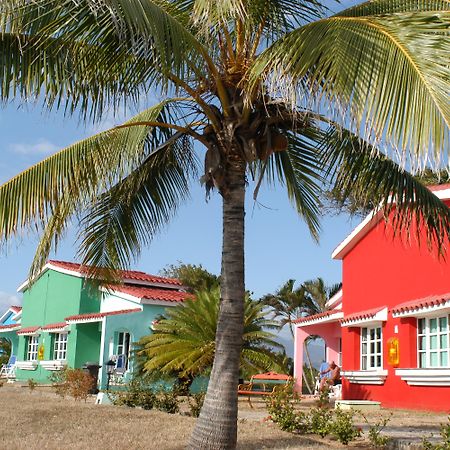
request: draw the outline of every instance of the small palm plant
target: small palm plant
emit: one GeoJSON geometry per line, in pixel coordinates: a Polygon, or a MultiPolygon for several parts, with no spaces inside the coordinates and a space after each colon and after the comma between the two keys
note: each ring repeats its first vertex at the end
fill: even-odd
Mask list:
{"type": "MultiPolygon", "coordinates": [[[[197,292],[195,298],[187,301],[182,305],[168,309],[165,318],[161,319],[155,327],[154,333],[143,338],[139,341],[137,355],[145,372],[156,371],[160,373],[172,374],[176,373],[181,377],[192,377],[203,374],[210,374],[216,350],[215,338],[220,302],[220,291],[218,287],[210,291],[197,292]]],[[[250,296],[246,295],[244,311],[244,323],[243,342],[240,360],[240,369],[241,375],[247,377],[257,372],[270,370],[279,371],[285,370],[278,356],[272,349],[284,349],[281,345],[274,340],[276,336],[267,330],[276,326],[276,322],[266,319],[263,303],[251,300],[250,296]]]]}

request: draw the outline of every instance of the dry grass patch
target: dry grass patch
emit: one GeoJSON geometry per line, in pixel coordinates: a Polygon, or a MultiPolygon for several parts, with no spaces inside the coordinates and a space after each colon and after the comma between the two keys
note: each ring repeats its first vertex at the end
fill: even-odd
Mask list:
{"type": "MultiPolygon", "coordinates": [[[[49,390],[38,388],[33,392],[18,386],[4,385],[0,391],[0,417],[2,425],[2,433],[0,439],[0,448],[9,450],[60,449],[133,449],[180,450],[184,448],[196,419],[180,414],[172,415],[155,410],[147,411],[140,409],[93,404],[93,397],[86,402],[77,402],[70,398],[62,399],[49,390]]],[[[283,449],[293,449],[370,448],[365,442],[353,442],[346,448],[337,442],[315,436],[301,436],[280,431],[274,423],[262,421],[267,414],[263,400],[253,402],[254,408],[250,408],[243,398],[239,402],[238,446],[240,450],[283,449]]],[[[408,426],[413,428],[420,427],[427,435],[429,431],[439,431],[439,423],[446,422],[446,416],[429,413],[419,413],[408,411],[395,411],[390,426],[395,428],[408,426]]],[[[312,404],[305,401],[301,403],[301,408],[308,408],[312,404]]],[[[182,410],[188,409],[185,404],[182,410]]]]}
{"type": "MultiPolygon", "coordinates": [[[[34,449],[130,449],[180,450],[184,448],[196,419],[178,414],[172,415],[153,410],[149,411],[138,409],[93,404],[93,400],[86,402],[76,402],[69,398],[63,399],[48,391],[38,388],[33,392],[17,386],[5,386],[0,390],[2,434],[0,441],[0,448],[33,450],[34,449]]],[[[315,437],[293,435],[279,430],[275,424],[263,422],[256,417],[253,419],[239,418],[238,448],[242,450],[279,449],[323,449],[330,448],[330,443],[315,437]]],[[[334,442],[331,447],[337,448],[341,446],[334,442]]],[[[248,407],[240,402],[244,411],[248,407]]]]}

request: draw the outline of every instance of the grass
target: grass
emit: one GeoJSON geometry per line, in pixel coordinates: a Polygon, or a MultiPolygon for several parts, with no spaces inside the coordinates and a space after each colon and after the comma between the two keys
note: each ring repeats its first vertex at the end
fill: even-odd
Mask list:
{"type": "MultiPolygon", "coordinates": [[[[93,398],[86,402],[75,402],[72,398],[61,399],[50,391],[38,388],[33,392],[19,386],[5,384],[0,391],[0,417],[2,425],[0,448],[17,449],[98,449],[102,448],[135,450],[142,449],[176,450],[184,448],[196,419],[183,415],[171,415],[153,410],[149,411],[104,405],[93,405],[93,398]]],[[[266,414],[262,401],[256,404],[254,409],[249,408],[246,401],[241,399],[238,428],[238,448],[242,450],[278,449],[319,449],[342,448],[337,442],[313,436],[299,436],[280,431],[275,424],[261,421],[266,414]]],[[[370,448],[360,441],[348,447],[370,448]]]]}

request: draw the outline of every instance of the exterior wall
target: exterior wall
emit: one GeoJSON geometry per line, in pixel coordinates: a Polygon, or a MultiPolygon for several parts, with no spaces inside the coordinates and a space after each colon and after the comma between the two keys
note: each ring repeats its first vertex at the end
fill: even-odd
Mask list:
{"type": "Polygon", "coordinates": [[[4,332],[0,334],[0,338],[8,339],[11,343],[11,355],[13,355],[17,356],[18,352],[18,346],[19,338],[15,331],[12,331],[8,332],[4,332]]]}
{"type": "Polygon", "coordinates": [[[341,337],[341,328],[339,322],[333,322],[329,323],[319,324],[301,327],[296,326],[295,330],[294,351],[294,368],[295,388],[297,392],[302,392],[302,378],[304,358],[304,343],[307,338],[311,336],[320,336],[325,342],[326,349],[327,353],[326,357],[329,362],[333,361],[338,362],[339,352],[339,340],[341,337]]]}
{"type": "MultiPolygon", "coordinates": [[[[412,238],[409,244],[398,237],[394,238],[393,232],[382,221],[367,234],[343,259],[343,310],[346,315],[373,308],[385,306],[389,309],[401,303],[433,295],[450,293],[450,262],[438,258],[436,251],[431,252],[427,249],[426,236],[419,245],[414,236],[415,230],[411,233],[412,238]]],[[[410,386],[395,374],[395,369],[387,364],[386,340],[395,336],[400,340],[400,361],[399,368],[417,368],[417,351],[416,318],[394,319],[389,312],[387,321],[382,326],[383,348],[383,369],[388,370],[388,376],[383,386],[350,384],[345,380],[343,386],[343,399],[368,399],[381,401],[384,406],[441,410],[447,410],[450,396],[450,387],[424,387],[410,386]]],[[[360,327],[342,328],[343,369],[347,371],[360,370],[360,327]]]]}
{"type": "MultiPolygon", "coordinates": [[[[64,321],[65,317],[82,313],[98,312],[100,308],[100,302],[94,289],[89,286],[84,286],[84,279],[47,269],[23,295],[22,327],[43,326],[64,321]]],[[[79,367],[90,359],[83,359],[95,353],[91,338],[83,336],[72,324],[68,337],[67,352],[67,364],[71,367],[79,367]],[[87,346],[87,351],[83,350],[83,341],[87,346]],[[76,353],[81,351],[80,356],[76,353]]],[[[47,383],[52,372],[44,369],[39,365],[33,370],[16,369],[16,378],[20,381],[25,381],[31,378],[38,382],[47,383]]],[[[39,338],[39,346],[44,345],[44,360],[53,360],[53,338],[54,334],[41,331],[39,338]]],[[[19,361],[26,360],[27,344],[27,336],[19,336],[17,355],[19,361]]],[[[96,352],[98,360],[99,345],[96,352]]]]}
{"type": "Polygon", "coordinates": [[[16,322],[13,318],[15,314],[11,312],[1,323],[1,325],[8,325],[15,324],[16,322]]]}
{"type": "Polygon", "coordinates": [[[100,346],[102,322],[94,322],[91,323],[72,325],[75,329],[72,333],[76,340],[75,347],[75,351],[73,355],[74,359],[67,364],[71,367],[80,368],[87,362],[99,362],[100,354],[100,346]]]}
{"type": "MultiPolygon", "coordinates": [[[[133,343],[137,342],[141,337],[151,334],[151,323],[158,316],[164,314],[166,308],[162,306],[150,305],[143,305],[143,311],[135,313],[121,315],[109,316],[105,317],[104,334],[102,337],[102,348],[100,365],[103,366],[99,375],[100,386],[105,387],[107,379],[105,364],[116,352],[117,340],[117,334],[120,332],[129,332],[131,336],[131,342],[133,348],[133,343]]],[[[128,381],[131,378],[132,370],[126,372],[124,381],[128,381]]],[[[130,302],[124,309],[137,307],[136,303],[130,302]]]]}

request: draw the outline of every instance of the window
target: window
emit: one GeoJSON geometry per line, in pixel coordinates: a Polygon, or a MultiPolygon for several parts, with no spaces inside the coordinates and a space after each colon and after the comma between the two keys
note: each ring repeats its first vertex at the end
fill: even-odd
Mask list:
{"type": "Polygon", "coordinates": [[[446,315],[445,316],[430,318],[422,318],[418,319],[418,360],[419,368],[445,368],[450,367],[449,357],[450,355],[450,348],[449,339],[450,341],[449,320],[450,316],[446,315]]]}
{"type": "Polygon", "coordinates": [[[38,349],[39,340],[39,336],[29,336],[28,338],[27,359],[29,361],[37,361],[38,349]]]}
{"type": "Polygon", "coordinates": [[[361,330],[361,370],[368,370],[382,368],[382,332],[381,327],[363,327],[361,330]]]}
{"type": "Polygon", "coordinates": [[[59,333],[54,335],[54,345],[53,360],[57,360],[62,361],[66,360],[67,348],[67,337],[68,337],[67,333],[59,333]]]}
{"type": "Polygon", "coordinates": [[[117,354],[118,356],[123,355],[125,356],[124,365],[124,369],[128,371],[129,363],[130,341],[130,334],[127,332],[119,332],[118,334],[117,347],[117,354]]]}

